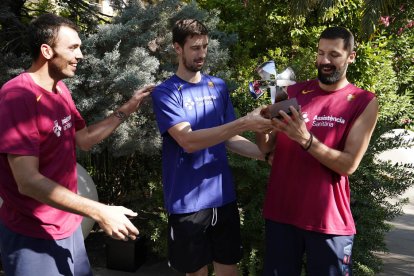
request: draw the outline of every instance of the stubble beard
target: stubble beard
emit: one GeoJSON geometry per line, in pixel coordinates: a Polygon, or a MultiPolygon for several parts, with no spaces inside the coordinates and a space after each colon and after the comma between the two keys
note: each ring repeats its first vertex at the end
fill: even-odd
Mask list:
{"type": "Polygon", "coordinates": [[[74,77],[75,73],[68,68],[69,66],[69,62],[65,62],[63,58],[60,62],[56,62],[56,60],[60,57],[59,54],[55,53],[50,64],[50,74],[53,79],[60,80],[74,77]],[[66,71],[70,71],[70,73],[66,73],[66,71]]]}
{"type": "Polygon", "coordinates": [[[186,58],[183,57],[182,60],[182,62],[187,71],[193,72],[195,73],[200,72],[204,65],[204,63],[200,66],[195,65],[195,61],[191,62],[193,63],[188,62],[186,58]]]}

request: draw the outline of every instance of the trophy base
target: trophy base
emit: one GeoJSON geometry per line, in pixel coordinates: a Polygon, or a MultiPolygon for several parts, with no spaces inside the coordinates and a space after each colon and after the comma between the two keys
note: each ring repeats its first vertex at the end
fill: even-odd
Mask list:
{"type": "Polygon", "coordinates": [[[298,111],[299,111],[299,106],[295,97],[290,99],[281,101],[268,106],[268,107],[263,110],[261,115],[266,118],[276,118],[281,119],[282,117],[279,112],[279,111],[283,111],[287,113],[288,115],[292,115],[292,113],[289,107],[292,106],[298,111]]]}

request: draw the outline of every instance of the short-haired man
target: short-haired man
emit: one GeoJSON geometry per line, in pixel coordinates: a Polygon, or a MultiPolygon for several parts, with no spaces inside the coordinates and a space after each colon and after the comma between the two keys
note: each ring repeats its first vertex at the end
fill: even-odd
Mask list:
{"type": "Polygon", "coordinates": [[[173,28],[173,44],[179,63],[177,73],[156,87],[152,95],[157,122],[163,139],[163,181],[165,206],[169,214],[168,225],[169,262],[172,267],[189,275],[208,275],[207,265],[212,263],[217,276],[237,275],[237,264],[242,256],[239,215],[236,200],[235,188],[227,159],[226,147],[239,154],[263,160],[263,155],[255,144],[237,134],[246,131],[265,131],[272,128],[271,121],[260,116],[258,110],[236,120],[228,89],[223,80],[200,72],[205,62],[209,40],[207,28],[200,22],[194,19],[185,19],[177,21],[173,28]]]}
{"type": "Polygon", "coordinates": [[[302,82],[288,87],[289,98],[296,98],[302,109],[298,112],[291,107],[292,117],[281,111],[282,119],[273,119],[275,130],[270,134],[257,134],[257,143],[263,152],[275,151],[264,204],[264,216],[266,220],[266,247],[264,269],[264,275],[292,276],[301,274],[303,255],[306,254],[307,274],[320,276],[329,275],[352,275],[351,258],[354,235],[356,231],[350,207],[350,187],[348,176],[356,170],[367,148],[377,120],[378,102],[374,94],[359,88],[348,82],[346,75],[348,65],[355,61],[354,40],[352,33],[341,27],[330,27],[323,31],[319,40],[317,60],[318,79],[302,82]]]}
{"type": "Polygon", "coordinates": [[[94,219],[106,233],[116,239],[134,239],[139,232],[127,217],[137,215],[132,210],[119,206],[108,206],[77,195],[76,146],[85,151],[111,134],[129,114],[137,110],[141,102],[153,90],[152,86],[146,87],[136,92],[133,97],[110,116],[102,121],[88,127],[76,108],[68,89],[61,80],[74,76],[78,63],[83,57],[80,49],[81,44],[76,25],[67,19],[51,14],[45,14],[34,20],[29,27],[30,44],[33,58],[32,66],[26,71],[3,85],[0,91],[0,195],[3,201],[0,211],[0,248],[3,267],[6,275],[92,275],[84,244],[80,225],[83,215],[94,219]]]}

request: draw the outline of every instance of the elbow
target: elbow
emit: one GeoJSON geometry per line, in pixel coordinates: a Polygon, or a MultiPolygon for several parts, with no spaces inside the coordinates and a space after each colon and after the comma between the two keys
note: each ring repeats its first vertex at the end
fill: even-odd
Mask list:
{"type": "Polygon", "coordinates": [[[197,151],[198,150],[200,149],[197,148],[193,146],[195,145],[183,145],[181,146],[186,153],[193,153],[197,151]]]}
{"type": "Polygon", "coordinates": [[[339,174],[343,176],[347,176],[347,177],[351,175],[355,172],[358,167],[358,164],[353,164],[353,165],[339,169],[338,172],[339,174]]]}
{"type": "Polygon", "coordinates": [[[197,144],[187,139],[176,139],[176,141],[183,150],[187,153],[193,153],[201,149],[197,147],[197,144]]]}
{"type": "Polygon", "coordinates": [[[78,146],[79,149],[83,151],[90,151],[92,147],[93,146],[78,146]]]}
{"type": "Polygon", "coordinates": [[[93,146],[93,144],[85,143],[78,143],[77,146],[80,150],[85,151],[90,151],[93,146]]]}
{"type": "Polygon", "coordinates": [[[18,192],[22,195],[33,198],[33,193],[35,192],[30,184],[31,183],[28,183],[21,181],[18,182],[16,181],[17,182],[18,192]]]}

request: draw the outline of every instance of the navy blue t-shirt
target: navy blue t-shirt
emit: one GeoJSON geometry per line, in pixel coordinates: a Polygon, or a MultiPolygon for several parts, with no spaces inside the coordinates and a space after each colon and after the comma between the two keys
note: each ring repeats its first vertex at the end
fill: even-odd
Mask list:
{"type": "Polygon", "coordinates": [[[234,110],[230,100],[228,89],[223,80],[212,76],[202,75],[201,81],[195,84],[187,82],[174,75],[155,88],[152,94],[153,106],[159,129],[163,139],[162,155],[163,169],[163,183],[165,207],[169,213],[178,214],[198,211],[202,209],[222,206],[235,200],[236,196],[231,172],[228,163],[225,142],[189,154],[168,134],[168,129],[181,122],[189,122],[193,131],[219,126],[235,120],[234,110]]]}

